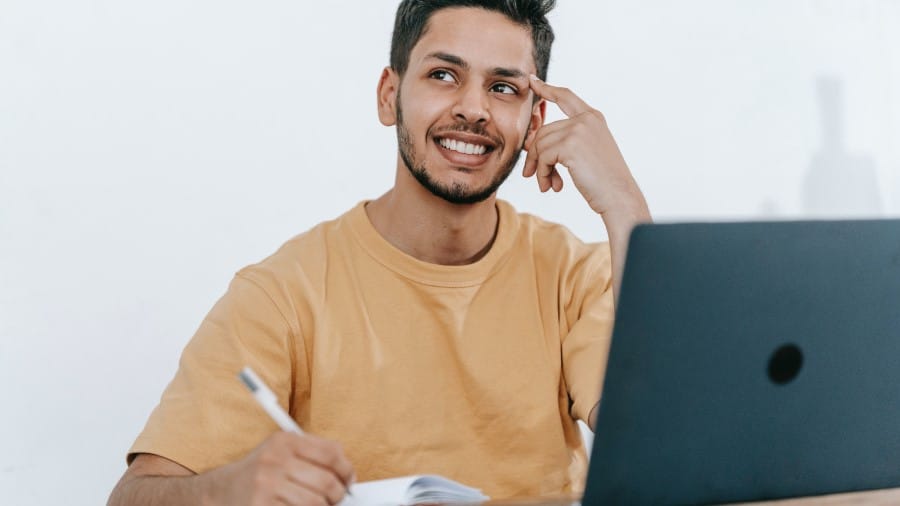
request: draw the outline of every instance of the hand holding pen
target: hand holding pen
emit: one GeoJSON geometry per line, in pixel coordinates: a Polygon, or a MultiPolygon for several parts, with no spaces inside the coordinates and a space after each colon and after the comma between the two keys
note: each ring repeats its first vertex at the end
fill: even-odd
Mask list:
{"type": "Polygon", "coordinates": [[[353,469],[338,443],[304,433],[289,415],[278,405],[276,397],[251,369],[245,368],[240,374],[240,378],[251,391],[261,406],[283,430],[275,432],[247,456],[231,465],[235,467],[229,474],[243,483],[229,488],[240,493],[241,497],[228,497],[225,502],[237,504],[268,504],[273,503],[293,505],[312,504],[336,504],[343,499],[354,476],[353,469]]]}

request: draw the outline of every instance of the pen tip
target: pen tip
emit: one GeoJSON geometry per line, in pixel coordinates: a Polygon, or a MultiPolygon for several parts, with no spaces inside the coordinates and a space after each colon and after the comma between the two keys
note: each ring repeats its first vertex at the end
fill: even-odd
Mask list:
{"type": "Polygon", "coordinates": [[[256,383],[248,372],[247,367],[239,373],[239,377],[241,380],[247,387],[250,391],[255,393],[257,391],[258,387],[256,383]]]}

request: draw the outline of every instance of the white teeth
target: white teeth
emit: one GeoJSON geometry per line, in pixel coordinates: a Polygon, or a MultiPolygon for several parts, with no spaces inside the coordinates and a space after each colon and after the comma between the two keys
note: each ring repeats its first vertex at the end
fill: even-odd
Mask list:
{"type": "Polygon", "coordinates": [[[465,154],[473,154],[480,155],[486,153],[486,146],[467,143],[455,140],[441,139],[440,142],[441,146],[447,149],[465,154]]]}

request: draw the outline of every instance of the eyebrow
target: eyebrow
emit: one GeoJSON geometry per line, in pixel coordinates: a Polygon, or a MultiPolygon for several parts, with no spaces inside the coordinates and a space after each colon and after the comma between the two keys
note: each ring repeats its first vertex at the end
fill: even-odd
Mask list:
{"type": "Polygon", "coordinates": [[[433,58],[438,59],[453,65],[457,66],[466,70],[470,70],[470,65],[465,60],[458,56],[452,54],[441,52],[435,52],[427,55],[426,58],[433,58]]]}
{"type": "Polygon", "coordinates": [[[518,69],[510,68],[496,67],[492,70],[491,74],[499,77],[514,78],[518,78],[523,79],[526,77],[524,72],[518,69]]]}
{"type": "MultiPolygon", "coordinates": [[[[440,60],[468,71],[471,68],[468,62],[459,56],[443,52],[435,52],[427,55],[425,59],[432,58],[440,60]]],[[[527,75],[523,71],[515,68],[495,67],[491,70],[490,75],[499,77],[524,79],[527,75]]]]}

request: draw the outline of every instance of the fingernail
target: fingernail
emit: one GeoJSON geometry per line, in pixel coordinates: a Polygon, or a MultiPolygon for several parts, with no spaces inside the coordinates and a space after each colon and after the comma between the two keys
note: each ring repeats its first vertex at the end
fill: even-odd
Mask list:
{"type": "Polygon", "coordinates": [[[540,78],[534,74],[530,74],[529,76],[531,80],[538,81],[538,82],[542,82],[540,78]]]}

